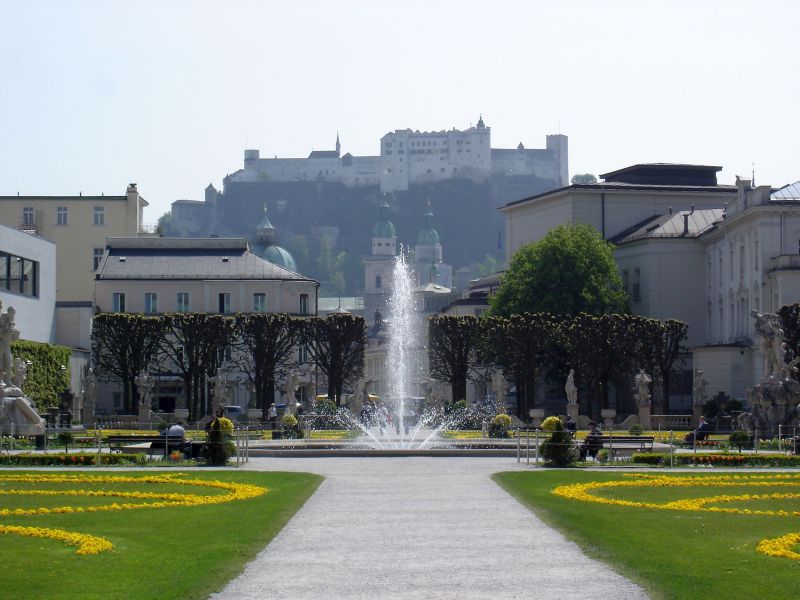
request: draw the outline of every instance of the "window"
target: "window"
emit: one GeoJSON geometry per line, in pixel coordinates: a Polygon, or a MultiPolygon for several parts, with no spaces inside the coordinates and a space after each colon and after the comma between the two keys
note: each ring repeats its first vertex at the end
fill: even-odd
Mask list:
{"type": "Polygon", "coordinates": [[[144,298],[144,313],[150,314],[157,313],[158,311],[157,293],[145,293],[144,298]]]}
{"type": "Polygon", "coordinates": [[[57,207],[57,218],[56,225],[68,225],[68,211],[67,207],[57,207]]]}
{"type": "Polygon", "coordinates": [[[641,301],[640,276],[640,269],[636,268],[634,271],[633,296],[634,301],[641,301]]]}
{"type": "Polygon", "coordinates": [[[23,207],[23,225],[34,225],[35,223],[34,211],[33,207],[23,207]]]}
{"type": "Polygon", "coordinates": [[[623,270],[622,273],[623,288],[626,292],[629,288],[629,274],[628,270],[623,270]]]}
{"type": "Polygon", "coordinates": [[[754,270],[757,271],[759,270],[759,241],[754,239],[754,249],[753,256],[754,270]]]}
{"type": "Polygon", "coordinates": [[[253,312],[266,312],[266,293],[253,293],[253,312]]]}
{"type": "Polygon", "coordinates": [[[308,294],[300,294],[300,298],[299,300],[300,304],[299,309],[299,314],[304,315],[308,314],[308,294]]]}
{"type": "Polygon", "coordinates": [[[224,314],[229,314],[231,311],[231,293],[219,293],[218,298],[218,312],[224,314]]]}
{"type": "Polygon", "coordinates": [[[176,296],[176,308],[177,312],[182,313],[188,313],[190,310],[190,300],[189,293],[183,292],[178,292],[176,296]]]}
{"type": "Polygon", "coordinates": [[[92,267],[92,271],[98,271],[102,257],[104,252],[104,248],[93,248],[92,267]]]}
{"type": "Polygon", "coordinates": [[[382,286],[382,279],[380,275],[376,275],[375,280],[375,287],[377,288],[381,288],[382,286]]]}
{"type": "Polygon", "coordinates": [[[94,206],[94,225],[99,226],[105,225],[104,210],[104,206],[94,206]]]}
{"type": "Polygon", "coordinates": [[[112,300],[112,308],[113,312],[126,312],[126,297],[125,293],[113,293],[112,300]]]}
{"type": "Polygon", "coordinates": [[[745,246],[742,244],[739,249],[739,263],[740,280],[744,279],[745,265],[745,246]]]}
{"type": "Polygon", "coordinates": [[[32,297],[38,297],[38,281],[39,273],[38,262],[34,261],[8,253],[0,252],[0,289],[13,293],[20,294],[32,297]]]}
{"type": "Polygon", "coordinates": [[[300,345],[298,349],[298,364],[304,364],[308,362],[308,347],[305,345],[300,345]]]}

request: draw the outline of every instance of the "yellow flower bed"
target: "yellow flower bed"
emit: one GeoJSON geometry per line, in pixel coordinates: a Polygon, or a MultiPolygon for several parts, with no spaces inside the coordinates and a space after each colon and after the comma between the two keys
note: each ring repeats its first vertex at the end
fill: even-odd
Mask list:
{"type": "MultiPolygon", "coordinates": [[[[145,502],[115,502],[94,506],[70,506],[9,509],[0,509],[0,516],[21,516],[82,513],[169,507],[211,505],[253,498],[267,493],[267,489],[259,486],[210,480],[183,479],[173,474],[138,477],[106,475],[37,474],[1,474],[0,482],[41,483],[70,483],[101,484],[105,483],[164,484],[213,488],[225,490],[225,494],[207,495],[187,493],[162,493],[139,491],[121,491],[97,489],[59,490],[27,489],[0,489],[0,496],[51,496],[137,499],[145,502]]],[[[95,554],[110,549],[114,546],[104,538],[57,529],[0,525],[0,533],[49,538],[79,547],[76,554],[95,554]]]]}
{"type": "MultiPolygon", "coordinates": [[[[774,492],[762,494],[729,494],[683,499],[662,503],[634,501],[616,498],[607,498],[596,495],[592,492],[616,488],[663,487],[676,488],[713,487],[800,487],[800,475],[794,474],[750,475],[723,475],[707,477],[684,477],[638,474],[630,475],[628,479],[565,485],[556,487],[552,493],[568,499],[586,502],[647,509],[723,513],[742,515],[777,516],[800,517],[800,511],[751,509],[715,506],[724,503],[770,500],[800,499],[800,493],[790,492],[774,492]]],[[[771,556],[800,560],[800,554],[792,550],[800,543],[800,533],[793,533],[779,538],[762,540],[755,548],[758,552],[771,556]]]]}

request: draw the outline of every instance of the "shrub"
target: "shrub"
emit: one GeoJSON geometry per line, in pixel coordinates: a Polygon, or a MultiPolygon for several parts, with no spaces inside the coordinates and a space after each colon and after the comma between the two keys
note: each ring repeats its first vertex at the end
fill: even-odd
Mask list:
{"type": "Polygon", "coordinates": [[[65,431],[57,434],[56,440],[59,445],[63,445],[67,452],[69,444],[73,443],[74,438],[70,432],[65,431]]]}
{"type": "MultiPolygon", "coordinates": [[[[673,465],[693,465],[767,467],[795,467],[800,466],[800,456],[794,456],[781,454],[673,454],[673,465]]],[[[636,464],[669,465],[669,455],[665,453],[633,453],[632,462],[636,464]]]]}
{"type": "Polygon", "coordinates": [[[183,461],[185,457],[183,452],[182,452],[178,450],[173,450],[169,455],[169,459],[174,462],[178,462],[183,461]]]}
{"type": "Polygon", "coordinates": [[[298,420],[293,414],[285,414],[281,420],[283,439],[302,439],[304,436],[302,428],[301,428],[298,420]]]}
{"type": "Polygon", "coordinates": [[[207,464],[215,466],[222,466],[226,465],[229,459],[235,452],[235,448],[233,444],[230,440],[233,429],[233,423],[229,419],[222,417],[218,417],[211,422],[207,437],[207,443],[203,445],[202,454],[207,464]]]}
{"type": "Polygon", "coordinates": [[[731,433],[729,437],[729,441],[731,445],[738,448],[740,453],[741,453],[742,448],[750,443],[750,438],[746,431],[738,430],[731,433]]]}
{"type": "Polygon", "coordinates": [[[543,420],[541,425],[541,429],[545,431],[552,432],[556,430],[557,424],[560,424],[560,419],[556,416],[550,416],[543,420]]]}
{"type": "Polygon", "coordinates": [[[95,465],[99,455],[102,465],[131,464],[143,465],[146,457],[142,454],[124,454],[120,453],[102,454],[90,453],[92,454],[22,454],[0,455],[0,465],[27,466],[84,466],[95,465]]]}
{"type": "Polygon", "coordinates": [[[513,422],[507,414],[498,414],[490,420],[489,433],[490,438],[505,438],[509,437],[508,430],[513,422]]]}
{"type": "Polygon", "coordinates": [[[337,407],[334,401],[328,398],[324,398],[316,401],[313,406],[313,412],[320,415],[335,415],[337,412],[337,407]]]}
{"type": "Polygon", "coordinates": [[[635,424],[631,426],[629,430],[629,434],[633,436],[640,436],[644,432],[644,428],[639,424],[635,424]]]}
{"type": "Polygon", "coordinates": [[[611,459],[611,455],[610,450],[604,448],[599,450],[596,456],[596,460],[603,463],[607,462],[611,459]]]}
{"type": "Polygon", "coordinates": [[[562,467],[567,467],[574,463],[575,459],[575,451],[571,434],[565,430],[559,419],[557,421],[555,428],[549,439],[542,446],[542,454],[545,460],[545,464],[549,466],[562,467]]]}
{"type": "Polygon", "coordinates": [[[634,453],[631,458],[631,461],[636,464],[643,464],[656,465],[663,464],[665,459],[669,460],[667,453],[634,453]]]}

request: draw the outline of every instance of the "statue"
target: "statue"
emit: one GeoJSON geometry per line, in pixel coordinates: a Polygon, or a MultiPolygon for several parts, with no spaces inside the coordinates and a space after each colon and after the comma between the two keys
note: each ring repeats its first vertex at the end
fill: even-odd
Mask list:
{"type": "Polygon", "coordinates": [[[705,372],[695,367],[693,378],[693,406],[702,408],[704,406],[706,399],[706,392],[707,382],[703,376],[705,372]]]}
{"type": "Polygon", "coordinates": [[[139,407],[146,407],[149,411],[151,404],[151,397],[152,391],[155,386],[155,378],[147,373],[143,368],[138,375],[134,378],[134,382],[136,385],[139,392],[139,407]]]}
{"type": "Polygon", "coordinates": [[[23,387],[27,374],[28,369],[32,364],[32,363],[21,358],[14,358],[13,361],[14,368],[11,378],[11,383],[13,386],[21,389],[23,387]]]}
{"type": "Polygon", "coordinates": [[[756,311],[751,311],[751,315],[755,320],[755,331],[760,337],[760,347],[764,355],[764,374],[762,380],[766,380],[771,376],[781,376],[784,368],[783,366],[786,349],[784,342],[784,333],[780,325],[779,317],[772,313],[760,313],[756,311]]]}
{"type": "Polygon", "coordinates": [[[642,369],[640,369],[638,374],[634,378],[637,394],[634,395],[639,405],[649,404],[650,400],[649,386],[653,379],[642,369]]]}
{"type": "Polygon", "coordinates": [[[14,326],[15,311],[14,307],[8,307],[6,314],[2,314],[2,303],[0,303],[0,380],[5,381],[7,384],[11,384],[13,366],[11,350],[11,343],[19,339],[20,332],[14,326]]]}
{"type": "Polygon", "coordinates": [[[577,388],[574,381],[574,369],[570,369],[565,386],[565,391],[568,405],[577,405],[577,388]]]}
{"type": "Polygon", "coordinates": [[[294,413],[296,408],[296,398],[295,394],[298,387],[299,379],[298,373],[296,371],[290,370],[287,375],[285,384],[286,404],[286,413],[294,413]]]}
{"type": "Polygon", "coordinates": [[[80,380],[80,389],[82,400],[81,418],[84,425],[92,425],[94,422],[94,417],[98,386],[96,377],[93,372],[92,368],[87,366],[84,370],[80,380]]]}
{"type": "Polygon", "coordinates": [[[505,413],[506,407],[506,400],[508,389],[508,384],[501,369],[496,369],[492,376],[492,387],[495,398],[495,408],[498,413],[505,413]]]}

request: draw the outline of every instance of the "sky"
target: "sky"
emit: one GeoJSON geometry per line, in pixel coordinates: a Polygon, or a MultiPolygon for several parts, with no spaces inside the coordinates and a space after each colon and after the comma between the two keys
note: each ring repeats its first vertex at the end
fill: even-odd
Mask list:
{"type": "Polygon", "coordinates": [[[546,133],[568,134],[570,173],[603,173],[641,162],[672,162],[723,165],[720,183],[733,183],[736,174],[749,177],[755,163],[756,183],[777,186],[800,180],[800,75],[800,3],[793,0],[595,1],[433,0],[152,1],[0,0],[0,195],[121,194],[132,181],[150,204],[143,220],[153,224],[176,199],[201,199],[208,182],[221,189],[223,176],[241,168],[244,147],[260,149],[262,157],[305,157],[313,149],[332,149],[338,131],[344,153],[378,155],[380,136],[395,129],[434,130],[470,127],[481,115],[492,130],[492,147],[544,147],[546,133]]]}

